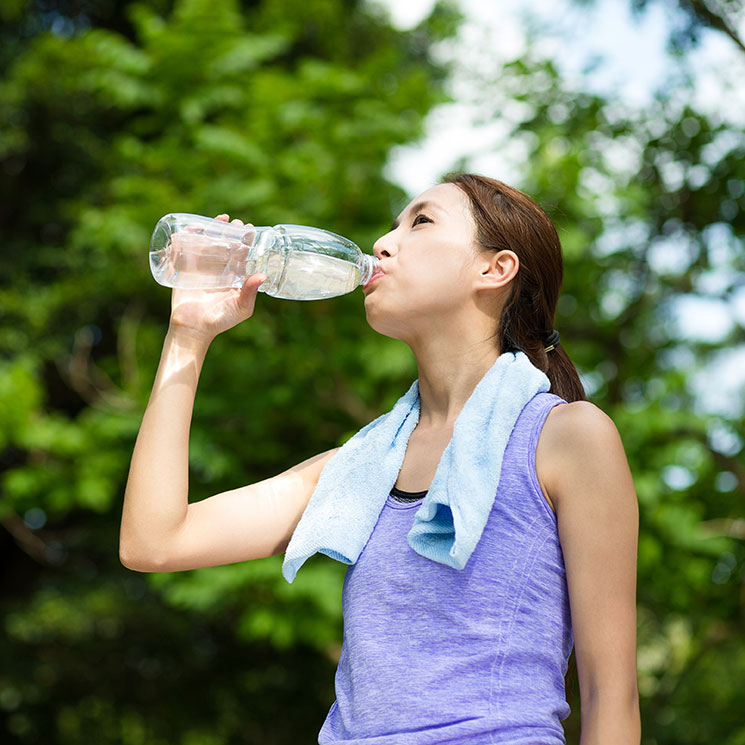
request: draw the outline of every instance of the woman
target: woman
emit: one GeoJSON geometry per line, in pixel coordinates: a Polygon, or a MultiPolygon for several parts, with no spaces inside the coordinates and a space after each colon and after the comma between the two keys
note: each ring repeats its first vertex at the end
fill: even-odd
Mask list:
{"type": "MultiPolygon", "coordinates": [[[[640,731],[636,669],[636,620],[635,605],[638,508],[632,479],[619,435],[610,417],[586,400],[576,369],[551,331],[563,272],[560,243],[551,221],[532,199],[496,180],[460,173],[415,198],[373,247],[383,273],[364,287],[366,316],[374,330],[410,345],[418,366],[420,415],[406,447],[403,463],[379,523],[412,513],[430,485],[458,415],[480,381],[503,352],[521,351],[550,379],[550,393],[537,394],[521,412],[505,453],[497,498],[484,533],[466,568],[460,573],[408,551],[401,540],[382,551],[375,532],[345,580],[345,641],[336,680],[337,696],[319,736],[319,743],[502,743],[539,745],[564,742],[560,720],[569,715],[562,678],[573,643],[580,687],[582,745],[639,745],[640,731]],[[372,623],[358,591],[361,579],[400,591],[377,603],[385,612],[372,623]]],[[[188,436],[197,381],[209,343],[219,333],[252,316],[261,275],[253,275],[240,289],[217,293],[173,291],[171,320],[152,394],[135,447],[124,502],[120,548],[122,564],[137,571],[174,571],[229,563],[284,553],[324,468],[339,448],[326,451],[272,478],[188,505],[188,436]]]]}

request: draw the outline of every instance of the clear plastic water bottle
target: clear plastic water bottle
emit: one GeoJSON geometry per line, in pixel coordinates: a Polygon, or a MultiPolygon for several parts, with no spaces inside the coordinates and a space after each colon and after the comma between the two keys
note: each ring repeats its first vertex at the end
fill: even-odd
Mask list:
{"type": "Polygon", "coordinates": [[[239,288],[249,274],[264,274],[268,277],[257,290],[279,298],[297,300],[315,300],[343,295],[368,282],[378,270],[379,263],[376,257],[363,253],[357,245],[343,237],[325,230],[301,225],[282,224],[270,227],[247,226],[187,213],[170,213],[159,220],[152,235],[149,255],[151,272],[158,283],[167,287],[190,289],[216,289],[239,288]]]}

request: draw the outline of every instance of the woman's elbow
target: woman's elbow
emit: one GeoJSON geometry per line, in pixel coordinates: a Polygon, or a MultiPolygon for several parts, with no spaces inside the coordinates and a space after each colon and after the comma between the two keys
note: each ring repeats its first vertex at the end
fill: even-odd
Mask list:
{"type": "Polygon", "coordinates": [[[158,572],[165,571],[166,561],[165,557],[154,551],[149,551],[135,550],[124,542],[120,542],[119,551],[119,560],[124,567],[133,571],[142,572],[158,572]]]}

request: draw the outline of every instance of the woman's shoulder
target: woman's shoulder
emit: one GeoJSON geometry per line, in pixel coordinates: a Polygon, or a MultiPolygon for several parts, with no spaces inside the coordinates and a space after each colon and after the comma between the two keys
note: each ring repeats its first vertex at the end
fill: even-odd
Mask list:
{"type": "Polygon", "coordinates": [[[596,405],[588,401],[576,401],[574,402],[557,404],[550,409],[541,431],[536,450],[536,469],[539,481],[548,492],[555,505],[560,492],[559,483],[569,468],[579,468],[590,459],[598,458],[617,457],[617,448],[608,448],[609,442],[621,440],[612,418],[596,405]]]}
{"type": "Polygon", "coordinates": [[[565,435],[577,430],[582,430],[589,427],[593,430],[610,426],[615,427],[612,419],[600,408],[595,404],[586,400],[581,400],[567,403],[562,401],[550,409],[544,425],[545,429],[565,435]]]}

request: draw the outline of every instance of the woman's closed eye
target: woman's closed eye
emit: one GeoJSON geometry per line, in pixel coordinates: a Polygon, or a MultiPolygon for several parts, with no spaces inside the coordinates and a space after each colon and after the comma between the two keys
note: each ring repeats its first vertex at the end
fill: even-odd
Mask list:
{"type": "Polygon", "coordinates": [[[429,222],[433,222],[430,218],[423,214],[418,214],[414,219],[412,225],[412,227],[418,225],[416,224],[421,224],[418,222],[422,217],[425,221],[429,222]]]}

